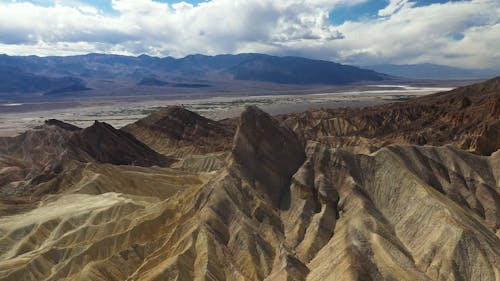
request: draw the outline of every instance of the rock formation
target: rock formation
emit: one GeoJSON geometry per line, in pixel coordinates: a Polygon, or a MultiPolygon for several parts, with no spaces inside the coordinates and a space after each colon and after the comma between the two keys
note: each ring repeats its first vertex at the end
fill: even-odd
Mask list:
{"type": "Polygon", "coordinates": [[[50,182],[50,192],[54,192],[60,189],[59,185],[68,185],[74,178],[85,164],[89,162],[108,163],[118,165],[151,166],[165,166],[172,163],[172,159],[157,153],[128,133],[117,130],[107,124],[96,121],[92,126],[82,129],[58,120],[48,120],[44,125],[12,138],[0,138],[0,186],[4,186],[0,192],[5,197],[18,196],[22,195],[31,196],[35,194],[41,194],[49,192],[37,185],[50,182]]]}
{"type": "Polygon", "coordinates": [[[154,113],[132,124],[125,126],[122,130],[128,132],[157,151],[164,153],[178,153],[185,152],[201,154],[227,150],[231,147],[232,139],[234,135],[234,126],[220,122],[214,121],[187,110],[179,106],[170,106],[154,113]]]}
{"type": "Polygon", "coordinates": [[[159,159],[129,134],[99,122],[84,130],[55,121],[14,139],[2,139],[0,221],[0,280],[293,280],[297,281],[336,280],[481,280],[500,280],[500,152],[498,148],[498,115],[494,101],[498,96],[498,79],[485,83],[396,104],[360,109],[318,110],[275,118],[255,107],[248,107],[237,121],[237,127],[231,147],[225,144],[230,126],[201,118],[180,108],[170,108],[124,129],[152,143],[155,130],[162,138],[154,149],[171,154],[176,148],[185,149],[170,167],[150,166],[159,159]],[[12,192],[18,189],[16,171],[27,171],[29,167],[46,167],[48,155],[73,155],[70,162],[61,162],[57,179],[26,183],[24,192],[12,192]],[[228,157],[215,165],[210,164],[219,149],[228,157]],[[43,195],[32,201],[19,199],[28,194],[35,194],[44,189],[43,195]],[[209,150],[211,140],[218,148],[209,150]],[[140,160],[144,165],[130,165],[140,160]],[[64,182],[64,188],[54,188],[64,182]]]}
{"type": "Polygon", "coordinates": [[[249,106],[241,115],[233,145],[232,155],[234,168],[238,171],[242,178],[246,180],[261,193],[268,196],[270,201],[277,207],[286,208],[289,204],[289,189],[291,176],[295,173],[305,159],[304,149],[294,132],[263,111],[253,106],[249,106]]]}
{"type": "Polygon", "coordinates": [[[450,91],[422,97],[403,102],[362,108],[326,109],[312,110],[297,114],[292,114],[280,117],[305,141],[315,140],[333,147],[342,147],[361,152],[373,152],[380,148],[392,143],[397,144],[434,145],[438,146],[448,144],[483,155],[488,155],[500,148],[498,141],[498,122],[500,118],[500,77],[485,82],[460,88],[450,91]]]}
{"type": "Polygon", "coordinates": [[[153,166],[165,166],[168,162],[166,158],[153,150],[130,134],[114,128],[108,124],[96,121],[93,125],[82,130],[78,134],[74,134],[70,141],[70,145],[78,149],[83,151],[93,159],[99,162],[120,165],[153,166]]]}

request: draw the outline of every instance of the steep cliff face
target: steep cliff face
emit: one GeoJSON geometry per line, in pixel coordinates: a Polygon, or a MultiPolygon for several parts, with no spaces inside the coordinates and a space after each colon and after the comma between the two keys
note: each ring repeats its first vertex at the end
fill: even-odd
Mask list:
{"type": "Polygon", "coordinates": [[[256,107],[252,106],[246,109],[241,115],[236,134],[232,151],[233,165],[235,171],[261,193],[268,196],[271,201],[276,207],[287,208],[290,200],[289,189],[291,176],[295,173],[305,159],[304,149],[294,132],[266,113],[256,107]]]}

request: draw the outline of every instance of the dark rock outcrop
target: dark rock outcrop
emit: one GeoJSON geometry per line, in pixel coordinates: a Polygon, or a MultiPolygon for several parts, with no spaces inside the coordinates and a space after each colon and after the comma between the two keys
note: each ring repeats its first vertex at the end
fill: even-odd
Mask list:
{"type": "Polygon", "coordinates": [[[169,162],[166,157],[161,155],[154,151],[146,145],[138,140],[132,135],[126,132],[114,128],[110,125],[102,122],[95,121],[93,125],[80,131],[79,133],[74,135],[70,141],[70,145],[78,149],[83,151],[87,154],[94,160],[99,162],[120,165],[153,166],[166,166],[169,162]]]}
{"type": "Polygon", "coordinates": [[[276,207],[284,208],[288,208],[289,204],[289,189],[291,177],[297,170],[305,159],[304,148],[296,136],[294,132],[273,117],[254,106],[249,106],[241,115],[234,141],[232,152],[233,162],[235,168],[241,174],[242,178],[246,180],[261,193],[267,195],[276,207]]]}
{"type": "Polygon", "coordinates": [[[496,151],[500,148],[500,121],[495,123],[487,125],[482,134],[481,134],[476,138],[475,149],[479,154],[484,155],[490,155],[496,151]]]}
{"type": "Polygon", "coordinates": [[[44,122],[47,125],[53,125],[61,128],[68,131],[78,131],[82,129],[76,126],[56,119],[49,119],[44,122]]]}

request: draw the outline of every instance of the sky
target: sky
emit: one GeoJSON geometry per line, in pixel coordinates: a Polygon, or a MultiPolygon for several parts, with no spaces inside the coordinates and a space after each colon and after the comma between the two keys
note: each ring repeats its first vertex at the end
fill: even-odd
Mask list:
{"type": "Polygon", "coordinates": [[[70,55],[90,53],[103,53],[181,57],[191,54],[204,54],[208,55],[256,52],[282,56],[292,55],[358,65],[383,64],[387,63],[400,64],[432,63],[471,68],[500,68],[500,0],[462,0],[458,1],[442,0],[207,0],[203,1],[153,0],[0,0],[0,53],[12,55],[70,55]]]}

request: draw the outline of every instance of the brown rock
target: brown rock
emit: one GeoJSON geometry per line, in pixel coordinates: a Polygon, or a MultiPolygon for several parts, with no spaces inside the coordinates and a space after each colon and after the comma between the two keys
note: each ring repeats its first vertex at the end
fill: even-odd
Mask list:
{"type": "MultiPolygon", "coordinates": [[[[218,161],[198,155],[183,156],[182,165],[175,168],[145,167],[109,164],[101,162],[128,163],[136,158],[149,164],[156,156],[133,137],[100,122],[82,131],[53,121],[16,138],[0,139],[0,173],[8,184],[0,188],[2,192],[21,188],[25,195],[39,198],[34,203],[15,196],[0,202],[0,224],[0,280],[294,280],[298,281],[351,280],[425,280],[496,281],[500,279],[500,151],[493,152],[498,146],[498,117],[495,110],[500,81],[492,81],[402,103],[362,109],[317,110],[282,117],[284,123],[254,107],[247,108],[240,118],[229,161],[218,161]],[[191,161],[220,167],[208,173],[203,170],[194,174],[191,161]],[[456,148],[457,144],[485,155],[481,156],[456,148]],[[428,146],[405,145],[425,141],[428,146]],[[23,183],[24,178],[30,178],[33,185],[23,183]]],[[[197,130],[186,121],[197,117],[176,120],[177,113],[166,118],[174,130],[162,144],[198,152],[211,142],[223,143],[202,120],[197,130]]]]}
{"type": "Polygon", "coordinates": [[[200,154],[211,152],[230,150],[235,128],[231,123],[224,123],[211,120],[178,106],[171,106],[154,113],[132,124],[125,126],[122,130],[130,133],[157,151],[164,153],[174,153],[184,152],[200,154]]]}
{"type": "Polygon", "coordinates": [[[81,129],[58,120],[48,120],[45,125],[39,127],[12,138],[4,138],[0,139],[0,168],[0,194],[8,198],[13,196],[30,195],[35,199],[40,195],[57,192],[78,180],[79,172],[87,162],[109,163],[119,165],[154,166],[166,166],[172,163],[171,159],[157,153],[128,133],[117,130],[105,123],[96,122],[89,128],[81,129]],[[40,187],[41,184],[53,182],[49,187],[40,187]]]}
{"type": "Polygon", "coordinates": [[[75,149],[81,150],[87,154],[96,161],[104,163],[109,163],[117,165],[156,166],[165,166],[169,164],[169,160],[165,157],[154,151],[146,145],[138,140],[132,135],[126,132],[115,129],[111,125],[96,121],[93,125],[72,136],[69,145],[75,149]]]}
{"type": "Polygon", "coordinates": [[[460,88],[450,91],[417,98],[404,102],[361,108],[327,109],[314,110],[302,113],[286,115],[279,117],[297,133],[304,142],[311,140],[343,147],[353,150],[363,150],[355,146],[367,147],[366,143],[358,141],[362,138],[370,141],[371,145],[370,150],[374,151],[391,143],[402,143],[424,145],[439,145],[451,144],[481,154],[490,153],[500,148],[496,143],[483,134],[494,135],[494,130],[486,132],[483,128],[496,128],[494,124],[500,120],[500,77],[485,82],[460,88]],[[482,147],[489,146],[486,150],[482,148],[477,148],[475,138],[482,138],[479,142],[482,147]]]}
{"type": "Polygon", "coordinates": [[[276,207],[284,208],[288,208],[289,204],[289,188],[291,177],[298,169],[305,159],[304,149],[293,131],[266,113],[254,106],[249,106],[241,115],[234,141],[232,152],[234,167],[244,180],[249,182],[251,186],[255,188],[261,193],[267,195],[276,207]]]}
{"type": "Polygon", "coordinates": [[[476,142],[476,146],[475,150],[482,155],[490,155],[499,149],[500,149],[500,121],[498,122],[487,126],[484,131],[481,135],[477,137],[476,142]]]}

